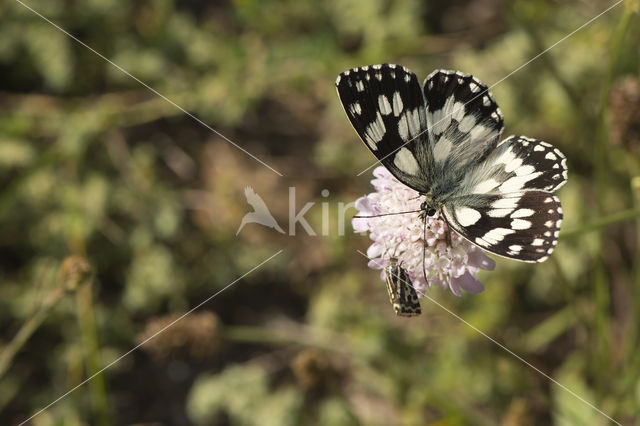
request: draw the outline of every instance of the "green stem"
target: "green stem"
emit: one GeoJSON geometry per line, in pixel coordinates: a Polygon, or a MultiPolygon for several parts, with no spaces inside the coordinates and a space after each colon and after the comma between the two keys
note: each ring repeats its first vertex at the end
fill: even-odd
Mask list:
{"type": "MultiPolygon", "coordinates": [[[[629,28],[633,12],[630,7],[625,7],[623,14],[617,26],[613,37],[611,50],[609,67],[602,87],[598,120],[598,124],[596,134],[596,142],[594,159],[595,163],[597,189],[599,194],[605,194],[607,186],[608,158],[608,148],[607,143],[609,134],[607,121],[610,90],[614,79],[615,72],[619,57],[622,56],[625,37],[629,28]]],[[[604,213],[604,198],[598,197],[597,204],[599,214],[604,213]]]]}
{"type": "Polygon", "coordinates": [[[5,346],[0,354],[0,378],[2,378],[12,364],[15,357],[20,350],[27,342],[32,335],[37,330],[47,317],[49,312],[66,293],[66,287],[58,285],[49,295],[45,301],[41,306],[23,325],[7,346],[5,346]]]}
{"type": "MultiPolygon", "coordinates": [[[[77,315],[83,344],[87,377],[91,377],[103,368],[100,358],[98,338],[94,312],[91,280],[89,279],[78,287],[76,294],[77,315]]],[[[88,383],[92,405],[94,423],[101,426],[110,425],[106,386],[104,375],[98,374],[88,383]]]]}
{"type": "Polygon", "coordinates": [[[334,333],[323,333],[318,330],[311,331],[309,330],[279,330],[271,328],[244,326],[226,326],[221,332],[221,338],[228,340],[238,342],[255,343],[271,345],[295,345],[313,347],[334,352],[349,352],[350,345],[346,342],[344,338],[334,333]]]}

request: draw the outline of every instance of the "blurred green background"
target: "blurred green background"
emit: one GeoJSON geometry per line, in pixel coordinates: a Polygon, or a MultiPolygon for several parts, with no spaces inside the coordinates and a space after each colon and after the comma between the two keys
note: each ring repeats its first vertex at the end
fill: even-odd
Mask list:
{"type": "MultiPolygon", "coordinates": [[[[425,298],[420,317],[405,320],[394,315],[379,275],[356,250],[366,250],[369,238],[352,233],[346,211],[347,236],[337,236],[338,202],[350,202],[370,191],[371,172],[354,176],[374,161],[349,124],[333,88],[336,75],[351,67],[383,62],[404,64],[423,78],[435,68],[460,69],[491,85],[614,3],[602,1],[386,0],[236,0],[213,2],[198,0],[88,1],[28,0],[24,2],[285,175],[281,178],[13,0],[0,3],[0,416],[2,425],[20,423],[278,251],[285,251],[30,421],[34,425],[119,424],[216,425],[370,424],[495,425],[606,425],[609,420],[425,298]],[[243,193],[249,185],[263,198],[282,227],[287,229],[289,187],[296,187],[296,209],[315,201],[306,217],[319,235],[310,237],[299,225],[295,238],[252,223],[235,235],[242,216],[250,210],[243,193]],[[323,201],[331,217],[329,235],[321,235],[323,201]]],[[[637,1],[628,0],[492,89],[505,117],[505,134],[523,134],[550,142],[568,155],[569,183],[559,191],[566,217],[557,251],[545,264],[533,265],[498,259],[495,271],[481,274],[485,292],[460,298],[436,288],[429,295],[625,425],[640,425],[640,105],[640,31],[637,1]]]]}

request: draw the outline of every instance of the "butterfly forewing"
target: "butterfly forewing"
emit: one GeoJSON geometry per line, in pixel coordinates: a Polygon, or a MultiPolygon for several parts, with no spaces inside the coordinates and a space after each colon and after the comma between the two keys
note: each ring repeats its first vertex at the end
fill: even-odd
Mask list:
{"type": "Polygon", "coordinates": [[[390,263],[385,269],[385,278],[390,301],[397,316],[416,316],[421,314],[421,309],[417,293],[405,269],[400,266],[396,258],[391,258],[390,263]]]}
{"type": "Polygon", "coordinates": [[[427,127],[424,98],[417,77],[404,67],[391,64],[382,64],[351,69],[339,75],[336,81],[338,94],[349,119],[358,134],[367,146],[378,159],[395,177],[408,186],[420,192],[426,192],[430,189],[425,185],[433,179],[428,174],[432,169],[426,131],[427,127]]]}
{"type": "Polygon", "coordinates": [[[473,76],[456,71],[436,70],[425,80],[423,89],[426,102],[429,143],[433,154],[434,170],[437,180],[434,184],[434,192],[448,192],[455,187],[471,166],[482,162],[497,146],[503,125],[502,114],[487,87],[473,76]]]}

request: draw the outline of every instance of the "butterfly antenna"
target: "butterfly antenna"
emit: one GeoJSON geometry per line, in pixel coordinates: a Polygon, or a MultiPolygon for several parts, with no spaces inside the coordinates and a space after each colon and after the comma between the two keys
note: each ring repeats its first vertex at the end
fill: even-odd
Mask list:
{"type": "Polygon", "coordinates": [[[426,259],[426,244],[427,246],[426,237],[426,232],[427,224],[426,217],[427,216],[423,217],[423,263],[422,268],[423,266],[423,272],[425,281],[425,285],[427,285],[427,281],[426,266],[425,267],[426,259]]]}
{"type": "Polygon", "coordinates": [[[397,215],[413,213],[418,213],[422,211],[420,210],[412,210],[414,211],[410,211],[398,212],[381,214],[368,216],[364,216],[356,215],[351,218],[366,218],[381,217],[386,216],[397,215]]]}

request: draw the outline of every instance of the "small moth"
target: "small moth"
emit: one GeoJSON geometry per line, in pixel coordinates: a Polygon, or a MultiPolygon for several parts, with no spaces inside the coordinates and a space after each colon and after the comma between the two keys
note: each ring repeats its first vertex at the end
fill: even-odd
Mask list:
{"type": "Polygon", "coordinates": [[[405,269],[400,266],[396,257],[391,257],[389,265],[385,269],[386,284],[390,301],[397,316],[407,317],[416,316],[421,314],[421,309],[417,294],[409,277],[405,269]]]}

